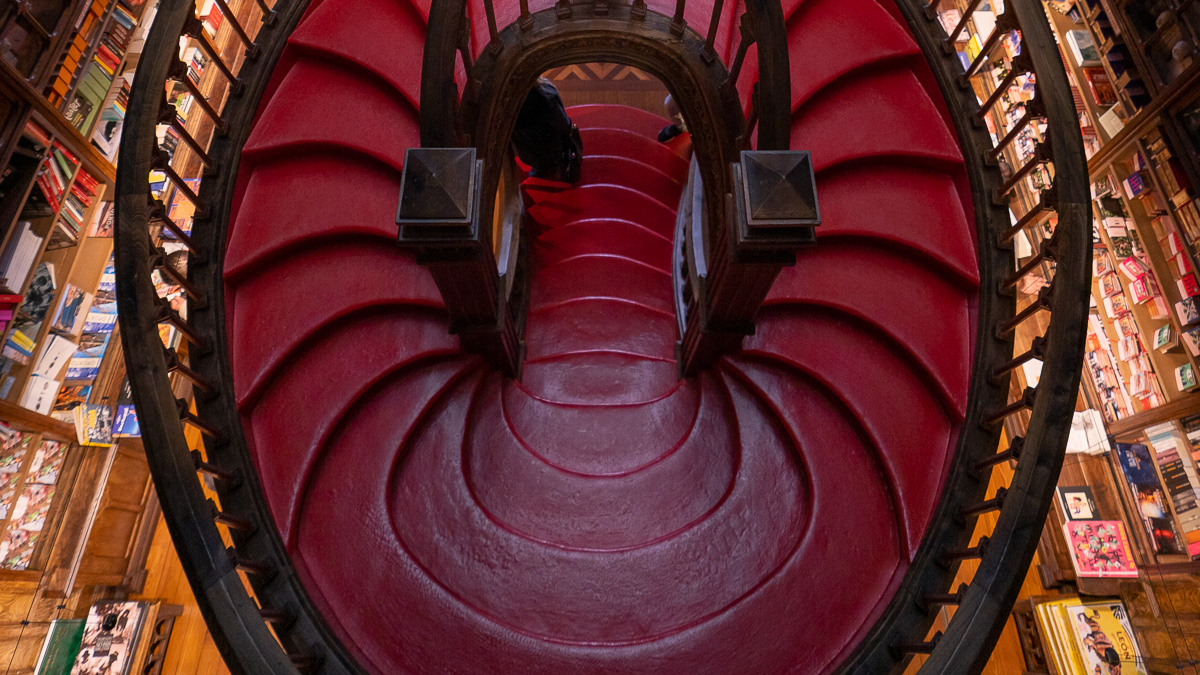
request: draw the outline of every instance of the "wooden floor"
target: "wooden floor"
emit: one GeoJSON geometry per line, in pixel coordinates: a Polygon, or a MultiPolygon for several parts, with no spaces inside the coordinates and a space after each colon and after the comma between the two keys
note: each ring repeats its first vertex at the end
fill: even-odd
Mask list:
{"type": "Polygon", "coordinates": [[[160,516],[147,564],[148,575],[144,593],[131,599],[148,600],[159,599],[169,603],[183,606],[183,614],[175,623],[162,671],[163,675],[226,675],[230,672],[223,663],[211,636],[207,629],[174,549],[164,521],[160,516]]]}

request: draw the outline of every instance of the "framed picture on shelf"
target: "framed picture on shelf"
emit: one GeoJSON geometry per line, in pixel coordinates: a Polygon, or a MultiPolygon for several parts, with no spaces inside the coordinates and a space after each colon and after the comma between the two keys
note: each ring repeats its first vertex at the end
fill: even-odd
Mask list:
{"type": "Polygon", "coordinates": [[[1084,520],[1094,520],[1098,518],[1098,513],[1090,486],[1071,486],[1063,487],[1059,486],[1057,490],[1057,495],[1064,517],[1069,521],[1084,520]]]}

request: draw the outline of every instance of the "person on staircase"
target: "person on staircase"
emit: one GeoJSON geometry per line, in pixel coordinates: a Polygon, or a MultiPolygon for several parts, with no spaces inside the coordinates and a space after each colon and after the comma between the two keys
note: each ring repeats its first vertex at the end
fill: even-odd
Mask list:
{"type": "Polygon", "coordinates": [[[575,184],[580,179],[583,150],[579,130],[567,114],[562,100],[555,86],[544,77],[540,77],[524,102],[518,116],[512,140],[518,158],[531,168],[530,177],[575,184]]]}

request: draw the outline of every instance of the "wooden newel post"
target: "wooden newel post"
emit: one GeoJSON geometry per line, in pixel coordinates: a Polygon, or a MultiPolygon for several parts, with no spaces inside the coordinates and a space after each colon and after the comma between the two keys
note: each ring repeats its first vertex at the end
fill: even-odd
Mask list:
{"type": "Polygon", "coordinates": [[[450,332],[459,335],[465,349],[481,355],[495,368],[511,376],[519,375],[523,347],[506,305],[493,247],[491,223],[482,224],[480,207],[484,161],[477,159],[475,148],[411,148],[406,153],[396,220],[399,245],[415,250],[417,262],[428,268],[443,298],[450,322],[450,332]]]}
{"type": "Polygon", "coordinates": [[[679,345],[678,357],[681,374],[690,375],[711,366],[720,356],[738,351],[743,338],[754,333],[754,320],[780,269],[795,264],[797,249],[815,243],[815,227],[821,223],[811,158],[807,151],[742,151],[739,162],[730,166],[733,192],[726,195],[726,239],[729,243],[724,255],[717,251],[706,261],[707,277],[701,286],[704,297],[698,298],[699,320],[689,321],[679,345]]]}

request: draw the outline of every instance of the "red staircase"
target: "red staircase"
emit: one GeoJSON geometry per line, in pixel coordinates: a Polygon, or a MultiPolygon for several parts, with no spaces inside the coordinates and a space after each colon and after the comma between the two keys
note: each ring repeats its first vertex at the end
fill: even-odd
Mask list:
{"type": "Polygon", "coordinates": [[[823,218],[817,244],[781,275],[743,352],[696,379],[677,380],[670,258],[676,205],[689,161],[654,138],[667,121],[618,105],[574,108],[586,151],[581,182],[567,189],[537,181],[527,183],[533,267],[522,381],[506,380],[457,348],[429,274],[396,246],[393,219],[404,148],[418,145],[414,99],[417,65],[388,52],[397,41],[358,39],[345,23],[351,15],[381,31],[417,32],[423,14],[403,3],[367,2],[379,12],[323,0],[297,28],[244,153],[225,264],[233,382],[265,494],[304,584],[339,638],[376,673],[813,673],[829,671],[856,644],[891,597],[925,531],[963,415],[972,350],[977,279],[970,202],[957,145],[914,44],[891,12],[873,0],[808,0],[789,9],[795,67],[793,147],[813,151],[823,218]],[[843,29],[837,18],[855,23],[855,50],[813,51],[843,29]]]}

